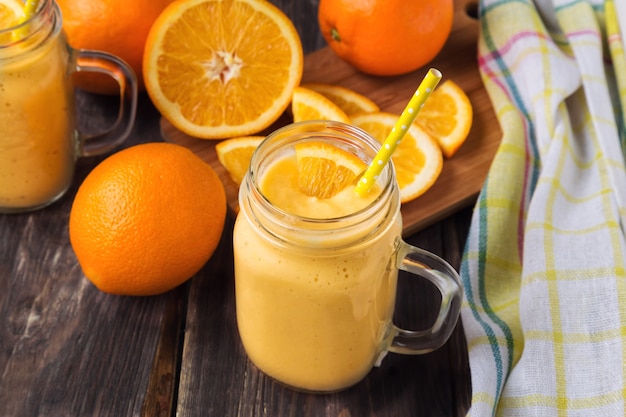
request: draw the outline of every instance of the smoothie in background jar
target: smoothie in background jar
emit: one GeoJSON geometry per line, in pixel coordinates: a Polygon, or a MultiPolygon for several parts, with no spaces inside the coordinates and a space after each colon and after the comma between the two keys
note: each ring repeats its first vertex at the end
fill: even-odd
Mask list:
{"type": "Polygon", "coordinates": [[[461,298],[460,280],[453,268],[439,257],[403,242],[399,194],[392,165],[384,167],[370,193],[361,198],[355,191],[353,183],[328,198],[311,197],[299,185],[295,148],[302,143],[325,143],[343,149],[365,166],[373,159],[381,145],[361,130],[342,123],[315,121],[297,123],[282,128],[267,137],[256,150],[247,174],[240,187],[239,210],[233,234],[237,321],[241,339],[250,360],[263,372],[286,385],[300,390],[323,393],[344,389],[360,381],[389,352],[408,354],[427,353],[443,345],[454,328],[459,314],[461,298]],[[431,282],[441,291],[441,305],[437,320],[430,329],[415,332],[401,329],[393,324],[397,281],[399,268],[431,282]]]}
{"type": "Polygon", "coordinates": [[[70,184],[74,167],[75,143],[74,135],[73,90],[67,69],[68,52],[61,31],[55,31],[49,40],[36,49],[31,49],[16,59],[8,58],[5,50],[0,49],[0,57],[4,62],[0,67],[0,124],[3,128],[0,138],[0,206],[8,208],[15,207],[35,207],[61,196],[70,184]]]}
{"type": "Polygon", "coordinates": [[[136,77],[131,68],[117,57],[101,51],[75,50],[68,45],[62,29],[62,17],[57,4],[52,0],[40,0],[34,3],[26,2],[29,6],[36,5],[37,9],[23,14],[24,3],[13,0],[0,0],[0,13],[3,23],[6,12],[12,10],[13,17],[7,17],[9,27],[0,27],[0,213],[18,213],[41,208],[59,199],[70,186],[76,161],[79,157],[97,155],[111,151],[125,140],[133,126],[137,104],[137,86],[136,77]],[[119,86],[120,97],[118,118],[107,130],[87,136],[77,130],[72,75],[76,71],[104,73],[113,78],[119,86]]]}

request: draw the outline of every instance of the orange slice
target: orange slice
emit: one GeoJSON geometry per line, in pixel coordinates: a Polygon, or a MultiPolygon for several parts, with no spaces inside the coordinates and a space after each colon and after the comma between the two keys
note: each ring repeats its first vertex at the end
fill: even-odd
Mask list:
{"type": "MultiPolygon", "coordinates": [[[[427,191],[435,182],[441,172],[443,164],[442,152],[437,143],[433,138],[417,125],[413,124],[409,129],[392,155],[392,160],[395,167],[397,180],[400,191],[401,202],[405,203],[418,197],[427,191]]],[[[391,113],[379,112],[368,114],[362,114],[353,117],[352,123],[364,130],[382,144],[395,124],[399,116],[391,113]]]]}
{"type": "Polygon", "coordinates": [[[298,173],[298,185],[301,191],[307,195],[323,199],[330,198],[348,186],[354,186],[357,180],[367,167],[365,163],[355,155],[330,144],[322,142],[307,142],[295,145],[298,173]]]}
{"type": "Polygon", "coordinates": [[[292,100],[292,110],[294,122],[309,120],[329,120],[338,121],[346,123],[350,123],[350,119],[340,107],[321,94],[305,87],[299,86],[294,89],[292,100]]]}
{"type": "Polygon", "coordinates": [[[248,169],[253,153],[264,138],[264,136],[248,136],[228,139],[220,142],[215,147],[218,159],[235,183],[239,185],[243,179],[248,169]]]}
{"type": "MultiPolygon", "coordinates": [[[[24,7],[23,4],[18,2],[14,0],[2,0],[0,3],[0,30],[7,29],[17,25],[19,23],[19,19],[23,16],[22,8],[24,7]]],[[[0,41],[5,42],[11,41],[12,37],[12,33],[6,32],[8,33],[3,33],[0,37],[0,41]]]]}
{"type": "Polygon", "coordinates": [[[380,111],[379,106],[373,101],[367,97],[357,92],[342,86],[318,83],[310,83],[306,84],[302,84],[301,86],[319,93],[326,97],[334,103],[350,117],[360,113],[371,113],[380,111]]]}
{"type": "Polygon", "coordinates": [[[471,128],[473,119],[473,109],[468,97],[465,93],[457,84],[450,80],[446,80],[436,88],[427,100],[414,121],[437,140],[446,158],[451,158],[465,141],[471,128]]]}
{"type": "Polygon", "coordinates": [[[297,31],[287,16],[270,2],[262,0],[187,0],[172,2],[154,22],[147,38],[143,61],[143,70],[147,92],[155,106],[172,125],[185,133],[199,138],[216,139],[254,134],[270,126],[289,105],[294,88],[299,84],[302,75],[303,61],[302,46],[297,31]]]}

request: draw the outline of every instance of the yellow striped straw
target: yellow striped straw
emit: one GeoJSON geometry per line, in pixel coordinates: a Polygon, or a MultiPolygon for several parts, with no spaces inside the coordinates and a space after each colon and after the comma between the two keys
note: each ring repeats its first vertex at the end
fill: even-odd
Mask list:
{"type": "Polygon", "coordinates": [[[383,143],[381,148],[357,184],[355,190],[360,196],[365,196],[370,190],[382,170],[389,161],[393,153],[405,134],[408,130],[427,99],[435,88],[442,77],[441,71],[431,68],[426,75],[420,84],[388,136],[383,143]]]}
{"type": "MultiPolygon", "coordinates": [[[[20,24],[22,24],[28,20],[34,15],[38,8],[39,0],[26,0],[25,5],[24,3],[23,13],[18,22],[20,24]]],[[[21,38],[26,35],[25,28],[22,27],[16,31],[18,33],[14,35],[14,38],[21,38]]]]}

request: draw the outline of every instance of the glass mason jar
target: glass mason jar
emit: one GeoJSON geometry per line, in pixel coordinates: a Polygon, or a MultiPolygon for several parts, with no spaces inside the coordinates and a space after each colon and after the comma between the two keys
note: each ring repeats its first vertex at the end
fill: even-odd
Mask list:
{"type": "Polygon", "coordinates": [[[378,142],[357,127],[335,122],[312,121],[290,124],[268,136],[257,149],[240,189],[239,200],[240,210],[234,228],[235,286],[238,327],[243,345],[251,361],[264,373],[293,388],[311,392],[332,392],[347,388],[364,378],[375,364],[379,364],[387,352],[406,354],[427,353],[442,346],[453,331],[459,315],[462,291],[458,274],[448,263],[431,253],[407,244],[401,239],[402,227],[399,193],[392,164],[387,164],[377,180],[379,193],[366,207],[341,217],[323,219],[298,216],[273,205],[260,190],[259,183],[275,161],[292,154],[294,145],[308,141],[329,142],[356,155],[369,164],[380,147],[378,142]],[[419,331],[404,330],[393,324],[398,269],[431,281],[441,293],[442,302],[435,322],[430,329],[419,331]]]}
{"type": "Polygon", "coordinates": [[[100,154],[111,150],[125,140],[133,125],[137,103],[137,84],[135,75],[130,67],[118,58],[107,53],[84,50],[74,50],[68,45],[62,29],[62,18],[59,8],[53,0],[40,0],[38,9],[31,18],[13,27],[0,29],[0,154],[0,212],[10,213],[34,210],[47,205],[61,197],[71,184],[75,162],[78,157],[100,154]],[[117,81],[120,87],[120,108],[117,122],[110,130],[88,137],[77,131],[75,109],[74,90],[71,79],[72,74],[78,71],[90,71],[108,74],[117,81]]]}

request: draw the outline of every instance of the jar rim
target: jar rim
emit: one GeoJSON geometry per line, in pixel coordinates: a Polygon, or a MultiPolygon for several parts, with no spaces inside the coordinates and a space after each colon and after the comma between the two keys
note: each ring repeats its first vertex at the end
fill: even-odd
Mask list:
{"type": "Polygon", "coordinates": [[[310,141],[328,141],[328,139],[339,140],[332,143],[341,147],[343,145],[354,145],[356,139],[368,146],[369,155],[363,153],[357,154],[361,159],[369,157],[368,165],[380,148],[381,144],[359,127],[341,122],[326,120],[311,120],[289,124],[278,129],[267,136],[256,149],[252,156],[247,175],[254,186],[268,203],[275,207],[281,214],[292,217],[296,217],[306,222],[315,223],[333,221],[339,221],[345,218],[354,216],[376,204],[376,202],[388,195],[390,187],[394,184],[395,173],[392,161],[383,169],[377,180],[382,192],[371,203],[359,210],[344,216],[323,219],[298,215],[274,206],[262,193],[258,180],[258,167],[267,154],[272,152],[279,148],[285,147],[299,142],[310,141]],[[346,139],[352,143],[345,143],[346,139]],[[310,139],[313,133],[314,138],[310,139]]]}
{"type": "Polygon", "coordinates": [[[369,165],[380,148],[381,144],[360,128],[340,122],[328,121],[304,121],[290,124],[279,129],[267,136],[255,150],[247,173],[241,185],[239,198],[240,210],[276,240],[281,240],[293,247],[293,230],[302,231],[303,245],[322,241],[329,232],[336,234],[344,233],[355,236],[360,240],[377,233],[391,222],[393,217],[388,215],[390,211],[399,211],[399,193],[395,179],[393,163],[387,164],[376,180],[380,188],[379,194],[363,208],[342,216],[327,218],[307,217],[292,213],[274,205],[262,192],[259,185],[259,178],[263,176],[265,168],[272,165],[272,154],[275,158],[281,150],[292,149],[294,144],[306,141],[334,141],[333,144],[349,149],[369,165]],[[370,232],[357,232],[359,228],[370,232]]]}

